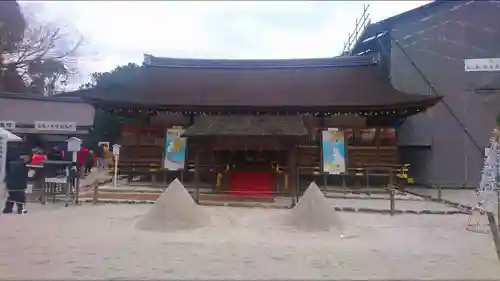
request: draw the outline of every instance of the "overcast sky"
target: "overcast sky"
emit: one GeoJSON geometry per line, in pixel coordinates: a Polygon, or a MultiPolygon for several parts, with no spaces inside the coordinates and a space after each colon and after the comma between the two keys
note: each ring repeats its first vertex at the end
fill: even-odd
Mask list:
{"type": "Polygon", "coordinates": [[[191,58],[238,58],[243,59],[266,58],[299,58],[336,56],[340,53],[349,33],[354,30],[356,18],[361,16],[364,4],[371,4],[369,11],[373,23],[430,2],[426,1],[322,1],[315,2],[285,1],[274,2],[270,1],[255,2],[222,1],[218,2],[174,1],[108,1],[47,1],[41,3],[25,2],[22,6],[36,8],[38,15],[53,22],[60,22],[73,27],[83,35],[86,41],[81,51],[81,59],[78,66],[81,73],[77,79],[80,83],[87,79],[89,73],[97,71],[107,71],[119,65],[131,62],[141,63],[145,53],[161,56],[191,58]]]}

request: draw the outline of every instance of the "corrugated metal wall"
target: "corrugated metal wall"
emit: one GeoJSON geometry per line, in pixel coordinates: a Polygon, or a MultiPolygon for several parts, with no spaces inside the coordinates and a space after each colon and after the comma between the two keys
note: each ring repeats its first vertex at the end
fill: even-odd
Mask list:
{"type": "MultiPolygon", "coordinates": [[[[500,73],[496,72],[469,73],[464,71],[464,59],[500,57],[500,5],[498,1],[484,1],[450,2],[445,5],[439,5],[433,15],[424,17],[415,15],[396,26],[391,32],[393,39],[391,46],[391,77],[395,87],[407,93],[422,94],[431,94],[429,86],[419,74],[404,53],[405,51],[444,98],[446,103],[463,125],[464,129],[442,102],[428,112],[411,118],[402,126],[399,134],[401,145],[431,145],[429,164],[417,165],[419,170],[414,172],[421,177],[418,181],[453,186],[477,186],[483,164],[484,149],[487,145],[491,131],[495,124],[495,116],[500,110],[500,94],[480,95],[471,90],[492,82],[499,77],[500,73]],[[466,135],[465,131],[469,132],[473,139],[466,135]]],[[[415,153],[412,157],[424,157],[415,153]]]]}

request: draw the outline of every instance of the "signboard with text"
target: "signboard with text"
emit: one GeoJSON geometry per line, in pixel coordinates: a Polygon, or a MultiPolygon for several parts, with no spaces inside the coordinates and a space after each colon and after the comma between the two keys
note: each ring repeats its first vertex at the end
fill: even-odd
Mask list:
{"type": "Polygon", "coordinates": [[[4,120],[0,120],[0,128],[3,128],[8,130],[11,129],[15,129],[16,127],[16,123],[14,121],[4,120]]]}
{"type": "Polygon", "coordinates": [[[464,62],[465,71],[468,72],[481,72],[500,71],[500,58],[481,58],[477,59],[465,59],[464,62]]]}
{"type": "Polygon", "coordinates": [[[44,121],[35,121],[35,129],[41,131],[76,131],[76,123],[74,122],[64,122],[44,121]]]}

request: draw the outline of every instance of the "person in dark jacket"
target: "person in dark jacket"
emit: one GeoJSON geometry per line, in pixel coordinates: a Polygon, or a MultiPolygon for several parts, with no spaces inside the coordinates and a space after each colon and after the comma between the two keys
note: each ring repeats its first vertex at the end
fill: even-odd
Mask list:
{"type": "Polygon", "coordinates": [[[54,144],[51,149],[47,155],[47,159],[53,161],[63,161],[64,159],[64,155],[57,144],[54,144]]]}
{"type": "Polygon", "coordinates": [[[26,198],[25,190],[26,191],[28,180],[28,173],[29,169],[26,165],[30,160],[30,156],[26,154],[18,155],[17,159],[12,157],[7,157],[6,174],[5,180],[6,186],[8,193],[8,197],[3,210],[3,213],[12,213],[13,211],[14,204],[16,204],[18,214],[23,214],[27,213],[25,208],[26,198]]]}
{"type": "Polygon", "coordinates": [[[90,149],[89,148],[88,153],[86,156],[85,163],[85,175],[89,175],[91,173],[92,169],[95,165],[96,160],[94,151],[90,149]]]}

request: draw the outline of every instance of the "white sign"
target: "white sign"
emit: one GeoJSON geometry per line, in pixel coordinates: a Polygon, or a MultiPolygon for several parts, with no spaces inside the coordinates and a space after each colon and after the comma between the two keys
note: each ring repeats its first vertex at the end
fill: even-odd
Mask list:
{"type": "Polygon", "coordinates": [[[465,59],[464,61],[465,71],[468,72],[479,72],[500,71],[500,58],[482,58],[478,59],[465,59]]]}
{"type": "Polygon", "coordinates": [[[117,186],[117,177],[119,161],[120,150],[121,146],[118,144],[114,144],[112,147],[112,152],[114,156],[114,166],[113,185],[115,189],[117,186]]]}
{"type": "Polygon", "coordinates": [[[75,137],[71,137],[71,138],[67,140],[67,148],[68,152],[76,152],[80,151],[82,142],[81,140],[75,137]]]}
{"type": "Polygon", "coordinates": [[[62,122],[42,121],[35,121],[35,128],[36,130],[45,131],[76,131],[76,123],[74,122],[62,122]]]}
{"type": "Polygon", "coordinates": [[[99,148],[101,146],[103,146],[109,149],[110,143],[105,141],[102,141],[98,142],[98,144],[99,148]]]}
{"type": "Polygon", "coordinates": [[[15,129],[16,125],[15,121],[1,120],[0,121],[0,128],[9,129],[15,129]]]}
{"type": "Polygon", "coordinates": [[[181,127],[171,127],[173,128],[168,128],[166,134],[167,136],[176,137],[181,137],[181,136],[184,131],[185,130],[181,127]]]}
{"type": "Polygon", "coordinates": [[[8,136],[5,134],[0,132],[0,185],[3,183],[5,176],[6,161],[7,155],[7,146],[8,136]]]}
{"type": "Polygon", "coordinates": [[[29,183],[27,185],[26,194],[32,194],[33,192],[33,184],[29,183]]]}
{"type": "Polygon", "coordinates": [[[45,178],[45,183],[55,183],[64,184],[68,181],[67,180],[66,178],[61,178],[55,177],[53,178],[45,178]]]}
{"type": "Polygon", "coordinates": [[[112,147],[112,151],[113,155],[118,155],[120,154],[120,150],[121,146],[118,144],[114,144],[112,147]]]}

